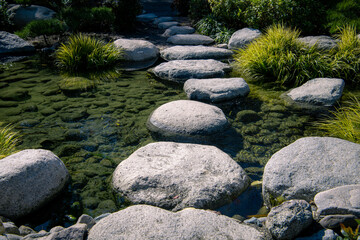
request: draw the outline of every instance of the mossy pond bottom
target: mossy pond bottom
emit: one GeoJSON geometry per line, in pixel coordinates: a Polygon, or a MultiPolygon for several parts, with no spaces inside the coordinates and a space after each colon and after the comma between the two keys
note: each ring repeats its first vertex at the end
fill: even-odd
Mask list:
{"type": "MultiPolygon", "coordinates": [[[[151,112],[164,103],[187,98],[181,88],[156,81],[149,76],[146,71],[124,72],[116,79],[99,83],[95,89],[70,96],[58,88],[62,77],[52,71],[49,67],[34,60],[25,60],[8,66],[0,75],[0,122],[12,123],[21,134],[21,143],[18,149],[38,148],[49,149],[61,158],[70,172],[72,179],[67,189],[47,205],[27,218],[18,220],[17,224],[27,224],[37,230],[48,229],[57,225],[70,226],[83,212],[94,217],[103,213],[116,211],[131,204],[112,191],[110,185],[111,175],[118,164],[138,148],[156,140],[152,137],[145,124],[151,112]]],[[[252,92],[246,99],[238,99],[234,103],[220,105],[232,125],[232,129],[229,134],[216,140],[213,144],[227,153],[244,168],[253,180],[261,180],[263,167],[272,154],[301,137],[312,134],[311,117],[287,108],[279,98],[279,92],[267,92],[251,85],[252,92]],[[264,98],[271,99],[262,102],[264,98]]],[[[219,209],[221,213],[231,216],[236,214],[244,216],[257,214],[262,204],[260,188],[251,187],[232,203],[219,209]]]]}

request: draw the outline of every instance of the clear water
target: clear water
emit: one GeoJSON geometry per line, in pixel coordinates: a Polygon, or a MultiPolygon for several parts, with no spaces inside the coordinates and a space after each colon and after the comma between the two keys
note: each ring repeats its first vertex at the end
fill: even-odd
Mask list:
{"type": "MultiPolygon", "coordinates": [[[[71,174],[72,182],[59,196],[37,212],[26,218],[18,220],[17,224],[27,224],[37,230],[48,229],[57,225],[69,226],[83,213],[95,216],[108,212],[113,212],[131,204],[111,190],[110,183],[111,176],[116,166],[138,148],[156,140],[152,137],[145,124],[151,112],[164,103],[187,98],[180,87],[156,81],[145,71],[125,72],[116,79],[100,82],[95,89],[74,94],[62,91],[59,86],[63,78],[51,69],[51,65],[35,60],[26,60],[8,66],[0,75],[0,122],[13,123],[21,134],[22,142],[18,149],[38,148],[49,149],[61,158],[71,174]]],[[[282,100],[278,99],[280,92],[267,92],[258,88],[246,98],[219,105],[227,116],[233,127],[223,136],[212,143],[227,153],[242,166],[253,180],[261,180],[264,165],[273,153],[301,137],[312,134],[311,117],[292,110],[284,106],[282,100]],[[273,100],[264,101],[264,94],[273,100]]],[[[262,205],[261,188],[250,188],[230,204],[219,209],[221,213],[231,216],[236,214],[244,216],[256,214],[262,205]]]]}

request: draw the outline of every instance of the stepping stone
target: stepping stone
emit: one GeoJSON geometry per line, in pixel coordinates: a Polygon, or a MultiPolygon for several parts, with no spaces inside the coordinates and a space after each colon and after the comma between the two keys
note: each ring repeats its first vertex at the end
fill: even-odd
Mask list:
{"type": "Polygon", "coordinates": [[[350,214],[357,216],[355,217],[360,217],[360,185],[358,184],[356,185],[349,185],[337,187],[329,190],[324,191],[319,193],[315,195],[314,201],[317,207],[317,212],[316,212],[318,216],[331,215],[336,215],[341,214],[339,215],[350,214]]]}
{"type": "Polygon", "coordinates": [[[136,19],[141,22],[150,22],[154,21],[154,19],[158,17],[156,14],[152,13],[147,13],[149,14],[143,14],[136,16],[136,19]]]}
{"type": "Polygon", "coordinates": [[[175,45],[208,45],[214,43],[214,39],[213,39],[210,37],[204,35],[196,34],[178,34],[168,38],[167,42],[171,43],[175,45]]]}
{"type": "Polygon", "coordinates": [[[255,29],[248,28],[244,28],[235,32],[231,37],[228,45],[229,49],[234,49],[243,48],[247,45],[253,41],[257,38],[260,37],[261,33],[259,30],[255,29]]]}
{"type": "Polygon", "coordinates": [[[33,45],[22,39],[16,35],[4,31],[0,31],[0,55],[10,55],[15,54],[13,55],[21,54],[25,54],[35,53],[35,49],[33,45]]]}
{"type": "Polygon", "coordinates": [[[229,156],[214,146],[169,142],[158,142],[151,143],[139,149],[119,164],[113,174],[112,183],[114,189],[122,194],[134,204],[147,204],[175,211],[190,207],[205,209],[216,209],[230,202],[237,197],[249,186],[250,180],[243,169],[229,156]]]}
{"type": "Polygon", "coordinates": [[[306,36],[308,37],[304,37],[297,39],[300,41],[312,47],[312,46],[316,45],[317,47],[318,48],[322,50],[329,50],[337,46],[337,41],[329,36],[306,36]]]}
{"type": "Polygon", "coordinates": [[[39,20],[46,20],[54,18],[56,14],[56,12],[46,7],[36,5],[24,6],[16,4],[7,10],[9,11],[7,11],[11,17],[12,15],[12,21],[16,27],[17,28],[21,28],[25,26],[32,21],[39,20]]]}
{"type": "Polygon", "coordinates": [[[175,21],[170,21],[172,22],[162,22],[158,24],[158,28],[161,29],[167,29],[173,26],[177,26],[179,23],[175,21]]]}
{"type": "Polygon", "coordinates": [[[307,82],[301,86],[293,89],[288,93],[286,94],[290,99],[296,103],[301,103],[320,106],[324,106],[328,107],[333,105],[337,101],[341,98],[342,94],[345,84],[344,80],[335,78],[317,78],[311,80],[307,82]]]}
{"type": "Polygon", "coordinates": [[[360,144],[353,143],[342,139],[327,137],[304,137],[287,146],[274,154],[265,166],[263,177],[263,198],[266,205],[271,206],[271,199],[275,199],[280,196],[286,199],[302,199],[310,202],[317,193],[343,185],[360,184],[360,179],[358,176],[360,169],[360,144]]]}
{"type": "Polygon", "coordinates": [[[209,211],[189,208],[178,212],[171,212],[160,208],[144,205],[135,205],[114,213],[99,221],[89,232],[88,240],[109,239],[107,240],[124,239],[165,239],[169,240],[188,239],[223,239],[234,240],[238,239],[255,240],[260,240],[271,239],[268,233],[255,227],[244,224],[234,219],[209,211]]]}
{"type": "Polygon", "coordinates": [[[165,37],[169,37],[178,34],[191,34],[195,32],[195,29],[189,26],[174,26],[169,28],[164,32],[163,36],[165,37]]]}
{"type": "Polygon", "coordinates": [[[231,71],[231,67],[227,64],[214,60],[176,60],[168,62],[163,63],[157,66],[152,70],[155,75],[156,76],[164,80],[172,81],[182,83],[191,78],[200,78],[198,79],[207,78],[220,78],[224,77],[226,73],[231,71]]]}
{"type": "Polygon", "coordinates": [[[185,82],[184,86],[184,90],[190,100],[197,100],[206,102],[210,102],[214,103],[233,99],[238,97],[242,97],[246,96],[250,92],[250,88],[243,78],[213,78],[211,79],[190,79],[185,82]]]}
{"type": "Polygon", "coordinates": [[[160,54],[162,58],[168,61],[173,60],[177,60],[200,59],[217,59],[221,60],[224,59],[228,59],[232,57],[233,53],[231,50],[224,49],[222,48],[203,46],[175,46],[173,47],[167,48],[161,51],[160,54]]]}
{"type": "Polygon", "coordinates": [[[179,100],[177,101],[169,102],[157,108],[151,115],[148,120],[147,125],[150,131],[162,137],[167,137],[173,139],[184,139],[195,140],[204,138],[216,134],[220,133],[230,126],[224,114],[220,108],[207,104],[195,101],[185,100],[179,100]]]}
{"type": "Polygon", "coordinates": [[[174,18],[172,17],[158,17],[160,18],[156,18],[153,23],[153,24],[158,25],[160,23],[165,22],[169,22],[174,21],[174,18]]]}
{"type": "Polygon", "coordinates": [[[11,155],[0,160],[0,215],[8,218],[15,219],[28,214],[37,209],[54,197],[62,190],[69,178],[69,174],[63,162],[55,155],[51,151],[40,149],[28,149],[11,155]]]}

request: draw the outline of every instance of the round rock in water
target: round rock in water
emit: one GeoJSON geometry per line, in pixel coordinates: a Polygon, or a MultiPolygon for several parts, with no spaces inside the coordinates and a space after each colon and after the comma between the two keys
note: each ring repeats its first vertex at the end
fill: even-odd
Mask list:
{"type": "Polygon", "coordinates": [[[13,23],[18,27],[23,27],[32,21],[37,20],[47,20],[52,18],[55,16],[56,12],[48,8],[42,6],[34,5],[27,6],[17,5],[13,5],[8,11],[8,12],[10,16],[11,14],[13,23]]]}
{"type": "Polygon", "coordinates": [[[170,21],[172,22],[162,22],[158,24],[158,28],[161,29],[167,29],[173,26],[177,26],[179,23],[175,21],[170,21]]]}
{"type": "Polygon", "coordinates": [[[249,186],[249,179],[243,169],[230,157],[225,153],[213,146],[195,144],[168,142],[159,142],[149,144],[137,150],[128,158],[120,163],[113,174],[113,187],[132,202],[136,204],[147,204],[175,211],[188,207],[192,207],[206,209],[215,209],[220,207],[225,204],[230,202],[242,193],[249,186]]]}
{"type": "Polygon", "coordinates": [[[265,166],[263,177],[263,195],[264,201],[267,206],[271,206],[271,199],[282,196],[286,199],[303,199],[310,202],[317,193],[343,185],[360,184],[360,179],[358,176],[360,169],[360,144],[358,144],[337,138],[325,137],[304,137],[287,146],[274,154],[265,166]]]}
{"type": "Polygon", "coordinates": [[[190,79],[185,82],[184,86],[184,90],[190,100],[196,100],[208,102],[219,102],[233,99],[239,97],[243,97],[247,95],[250,91],[249,87],[245,80],[241,78],[213,78],[211,79],[190,79]]]}
{"type": "Polygon", "coordinates": [[[148,41],[143,40],[125,39],[119,39],[114,42],[114,43],[116,47],[121,48],[124,52],[125,57],[124,55],[126,61],[145,61],[158,58],[159,52],[159,51],[155,45],[148,41]]]}
{"type": "Polygon", "coordinates": [[[200,79],[207,78],[220,78],[224,77],[226,73],[231,71],[231,67],[229,65],[216,60],[208,59],[210,60],[176,60],[168,62],[162,63],[153,69],[153,73],[158,77],[164,80],[172,81],[182,83],[191,78],[196,78],[200,79]]]}
{"type": "Polygon", "coordinates": [[[327,106],[325,107],[331,106],[337,101],[341,98],[342,94],[345,84],[344,80],[335,78],[317,78],[309,81],[299,87],[293,89],[286,95],[289,97],[296,103],[302,103],[319,106],[327,106]]]}
{"type": "Polygon", "coordinates": [[[147,123],[148,128],[153,132],[165,137],[178,138],[180,139],[185,138],[198,138],[209,136],[220,133],[230,126],[224,114],[220,108],[207,104],[195,101],[185,100],[179,100],[164,104],[155,110],[151,115],[147,123]]]}
{"type": "Polygon", "coordinates": [[[4,54],[8,55],[15,54],[24,54],[35,53],[35,49],[33,45],[22,39],[16,35],[4,31],[0,31],[0,55],[4,54]]]}
{"type": "Polygon", "coordinates": [[[0,160],[0,215],[13,219],[21,217],[35,210],[52,198],[62,190],[69,177],[69,174],[63,162],[55,155],[51,151],[39,149],[29,149],[14,154],[0,160]]]}
{"type": "Polygon", "coordinates": [[[241,223],[234,219],[209,211],[189,208],[175,213],[160,208],[144,205],[135,205],[112,214],[101,220],[90,230],[88,240],[105,240],[128,239],[165,239],[169,240],[190,239],[217,239],[240,240],[260,240],[271,239],[270,235],[257,228],[241,223]]]}
{"type": "Polygon", "coordinates": [[[175,45],[208,45],[214,43],[214,39],[213,39],[210,37],[204,35],[196,34],[176,34],[178,35],[174,35],[168,38],[167,42],[171,43],[175,45]]]}
{"type": "Polygon", "coordinates": [[[337,46],[337,41],[329,36],[308,36],[306,37],[299,38],[299,41],[304,43],[312,47],[312,46],[316,45],[316,47],[322,50],[329,50],[337,46]]]}
{"type": "Polygon", "coordinates": [[[167,48],[161,51],[160,54],[162,58],[168,61],[175,60],[201,59],[228,59],[232,57],[233,53],[231,50],[224,49],[222,48],[203,46],[175,46],[173,47],[167,48]]]}
{"type": "Polygon", "coordinates": [[[163,36],[165,37],[169,37],[178,34],[191,34],[195,32],[195,29],[189,26],[174,26],[169,28],[164,32],[163,36]]]}
{"type": "Polygon", "coordinates": [[[235,32],[231,37],[228,45],[229,49],[234,49],[243,48],[247,45],[253,41],[257,38],[260,37],[261,33],[259,30],[255,29],[248,28],[244,28],[235,32]]]}

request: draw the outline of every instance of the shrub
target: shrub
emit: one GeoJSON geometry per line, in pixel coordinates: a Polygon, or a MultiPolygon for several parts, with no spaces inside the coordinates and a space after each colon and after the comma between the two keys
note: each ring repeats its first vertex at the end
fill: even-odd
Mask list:
{"type": "Polygon", "coordinates": [[[300,31],[287,28],[280,24],[269,27],[264,35],[249,44],[247,48],[238,50],[235,56],[235,69],[244,77],[256,81],[267,83],[274,83],[281,86],[298,86],[313,78],[328,76],[333,69],[329,55],[320,51],[315,47],[309,47],[298,41],[300,31]]]}
{"type": "Polygon", "coordinates": [[[65,44],[61,44],[60,48],[57,50],[56,55],[57,63],[59,67],[67,72],[74,73],[81,72],[101,70],[115,66],[122,57],[122,52],[112,43],[105,43],[103,42],[82,34],[78,34],[70,37],[68,42],[65,44]]]}
{"type": "Polygon", "coordinates": [[[233,34],[234,30],[226,28],[226,27],[215,19],[212,15],[208,15],[196,23],[195,26],[198,32],[201,34],[207,35],[212,37],[218,43],[227,43],[231,37],[232,33],[233,34]]]}
{"type": "Polygon", "coordinates": [[[327,15],[328,21],[327,27],[329,28],[330,33],[336,33],[338,30],[340,28],[350,24],[351,25],[355,26],[356,30],[360,32],[360,0],[343,0],[339,2],[338,2],[335,7],[327,11],[327,15]]]}
{"type": "Polygon", "coordinates": [[[211,10],[210,11],[210,6],[207,0],[190,0],[189,11],[189,15],[192,20],[197,21],[198,21],[207,15],[210,14],[211,10]]]}
{"type": "Polygon", "coordinates": [[[175,9],[181,14],[179,15],[186,16],[187,16],[189,12],[190,6],[190,0],[173,0],[172,5],[171,5],[173,9],[175,9]]]}
{"type": "Polygon", "coordinates": [[[360,143],[360,103],[358,99],[354,97],[351,102],[347,102],[347,106],[336,109],[336,111],[332,112],[332,116],[315,125],[320,129],[325,130],[331,136],[340,138],[357,143],[360,143]]]}
{"type": "Polygon", "coordinates": [[[13,126],[9,124],[4,126],[4,123],[0,123],[0,159],[5,157],[11,154],[15,151],[17,143],[18,143],[18,138],[17,133],[13,131],[13,126]]]}
{"type": "Polygon", "coordinates": [[[11,29],[11,26],[12,24],[10,20],[10,17],[7,11],[8,7],[8,5],[7,1],[3,0],[0,0],[0,29],[1,29],[6,31],[11,29]]]}

